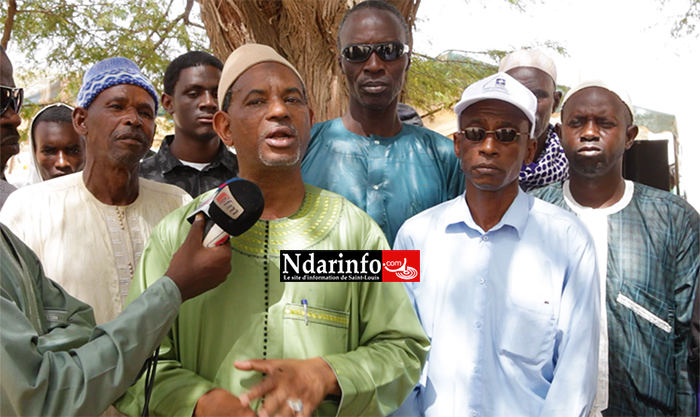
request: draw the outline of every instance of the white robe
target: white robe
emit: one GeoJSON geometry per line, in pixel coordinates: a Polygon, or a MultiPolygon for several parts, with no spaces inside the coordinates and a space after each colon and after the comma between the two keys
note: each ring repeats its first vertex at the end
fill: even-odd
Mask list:
{"type": "Polygon", "coordinates": [[[165,215],[191,201],[191,197],[183,190],[174,186],[139,178],[139,195],[134,202],[126,206],[114,206],[103,204],[90,193],[83,182],[82,173],[76,173],[19,189],[9,197],[0,213],[0,221],[6,225],[35,252],[43,264],[46,275],[57,282],[70,294],[93,307],[97,324],[101,324],[113,319],[122,311],[134,271],[144,245],[152,230],[165,215]]]}

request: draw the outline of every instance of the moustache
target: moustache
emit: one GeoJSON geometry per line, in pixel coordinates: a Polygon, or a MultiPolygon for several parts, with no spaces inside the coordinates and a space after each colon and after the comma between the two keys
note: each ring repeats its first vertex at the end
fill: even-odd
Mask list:
{"type": "Polygon", "coordinates": [[[298,134],[297,130],[294,126],[281,123],[279,123],[267,129],[262,135],[260,139],[262,140],[269,137],[274,137],[276,133],[279,133],[291,137],[298,138],[298,134]]]}
{"type": "Polygon", "coordinates": [[[132,139],[145,143],[150,140],[145,133],[141,130],[137,130],[129,129],[129,130],[118,133],[115,138],[117,140],[132,139]]]}

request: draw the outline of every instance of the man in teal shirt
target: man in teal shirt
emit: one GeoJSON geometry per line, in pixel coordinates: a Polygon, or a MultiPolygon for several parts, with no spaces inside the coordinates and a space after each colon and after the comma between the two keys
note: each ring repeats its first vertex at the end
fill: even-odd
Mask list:
{"type": "MultiPolygon", "coordinates": [[[[163,345],[149,411],[154,415],[241,415],[303,415],[385,415],[398,408],[418,380],[429,344],[401,284],[360,282],[316,283],[280,283],[280,250],[380,250],[389,248],[381,230],[368,215],[339,195],[302,183],[300,161],[308,142],[313,113],[308,107],[305,87],[297,71],[271,48],[249,43],[231,54],[224,67],[218,93],[221,110],[214,117],[214,128],[225,143],[236,148],[239,157],[240,177],[258,184],[266,200],[261,220],[241,236],[232,238],[232,271],[227,284],[206,296],[191,300],[183,309],[163,345]]],[[[189,228],[186,217],[213,192],[206,193],[165,218],[154,231],[145,248],[131,291],[130,299],[152,284],[189,228]]],[[[131,415],[141,412],[143,393],[142,380],[117,403],[118,410],[131,415]]]]}
{"type": "Polygon", "coordinates": [[[312,130],[310,143],[302,164],[304,182],[341,194],[369,214],[379,224],[391,246],[399,229],[405,220],[422,211],[460,195],[464,190],[464,178],[453,150],[453,141],[426,128],[401,123],[397,110],[399,96],[410,64],[409,31],[405,20],[399,11],[387,2],[370,0],[359,3],[344,16],[338,32],[339,62],[346,79],[349,96],[348,109],[342,117],[316,124],[312,130]]]}

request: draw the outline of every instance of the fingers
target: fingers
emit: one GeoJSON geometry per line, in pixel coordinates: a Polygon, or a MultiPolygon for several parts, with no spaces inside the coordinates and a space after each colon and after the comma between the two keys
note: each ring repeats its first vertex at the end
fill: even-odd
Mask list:
{"type": "Polygon", "coordinates": [[[244,406],[249,406],[251,401],[264,396],[270,392],[277,388],[278,379],[273,376],[268,376],[245,393],[240,396],[239,398],[241,402],[244,406]]]}
{"type": "Polygon", "coordinates": [[[191,227],[186,240],[193,240],[201,245],[203,238],[204,230],[206,223],[206,218],[203,213],[198,213],[195,217],[195,219],[191,227]]]}
{"type": "Polygon", "coordinates": [[[291,409],[286,401],[288,397],[287,392],[281,389],[277,389],[265,396],[265,400],[258,412],[259,417],[282,416],[292,416],[291,409]]]}
{"type": "Polygon", "coordinates": [[[272,374],[275,366],[275,360],[264,360],[253,359],[249,360],[234,361],[234,367],[240,370],[252,370],[263,373],[272,374]]]}

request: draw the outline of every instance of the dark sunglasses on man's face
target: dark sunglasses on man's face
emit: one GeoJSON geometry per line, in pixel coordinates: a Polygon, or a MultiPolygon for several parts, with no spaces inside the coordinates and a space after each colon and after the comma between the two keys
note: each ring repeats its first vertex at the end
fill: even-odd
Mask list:
{"type": "Polygon", "coordinates": [[[16,112],[14,113],[19,113],[22,105],[24,93],[23,88],[10,87],[6,86],[0,86],[0,107],[2,110],[0,114],[4,114],[10,107],[16,112]]]}
{"type": "Polygon", "coordinates": [[[349,45],[342,50],[342,55],[347,61],[355,63],[365,61],[370,58],[372,52],[376,52],[379,57],[380,58],[385,61],[392,61],[398,59],[409,52],[409,46],[399,42],[385,42],[387,43],[373,44],[361,44],[349,45]]]}
{"type": "Polygon", "coordinates": [[[518,136],[523,134],[512,128],[505,128],[497,129],[494,131],[486,131],[485,129],[476,127],[469,127],[460,132],[457,132],[465,137],[468,141],[475,142],[480,142],[484,140],[488,134],[493,134],[498,141],[502,143],[510,143],[515,142],[518,136]]]}

